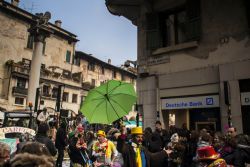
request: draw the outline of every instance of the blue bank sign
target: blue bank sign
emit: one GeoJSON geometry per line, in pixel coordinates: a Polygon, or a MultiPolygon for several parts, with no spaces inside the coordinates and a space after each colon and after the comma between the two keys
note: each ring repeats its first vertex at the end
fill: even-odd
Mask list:
{"type": "Polygon", "coordinates": [[[161,102],[162,108],[163,110],[175,109],[180,109],[197,108],[206,108],[219,107],[219,95],[213,95],[209,96],[198,96],[194,97],[176,98],[162,99],[161,102]]]}

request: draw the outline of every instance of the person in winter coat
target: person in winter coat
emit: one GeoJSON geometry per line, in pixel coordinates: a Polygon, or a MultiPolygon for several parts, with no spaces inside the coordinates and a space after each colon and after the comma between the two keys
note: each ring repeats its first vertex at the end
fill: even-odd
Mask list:
{"type": "Polygon", "coordinates": [[[117,146],[117,150],[122,154],[124,162],[124,166],[127,167],[154,167],[152,166],[159,167],[163,165],[161,165],[171,152],[170,150],[164,150],[156,153],[152,153],[147,150],[142,144],[143,140],[143,131],[141,127],[136,127],[131,129],[132,139],[131,143],[126,143],[126,137],[125,130],[123,129],[121,130],[122,134],[118,137],[117,146]]]}
{"type": "Polygon", "coordinates": [[[49,128],[48,124],[44,123],[42,123],[38,126],[38,130],[37,133],[35,137],[35,141],[36,141],[45,145],[49,151],[52,156],[55,156],[57,153],[57,151],[55,146],[53,142],[47,135],[49,128]]]}
{"type": "Polygon", "coordinates": [[[62,165],[63,160],[64,156],[64,152],[65,148],[67,145],[67,138],[66,127],[66,123],[62,122],[64,123],[61,123],[60,127],[57,132],[56,135],[55,145],[58,150],[58,155],[57,159],[56,164],[57,167],[61,167],[62,165]]]}
{"type": "Polygon", "coordinates": [[[84,130],[84,126],[83,128],[82,124],[79,124],[76,129],[74,136],[70,138],[69,145],[69,155],[70,159],[73,164],[73,166],[83,166],[87,164],[89,159],[88,157],[87,150],[87,144],[85,139],[84,130]]]}
{"type": "Polygon", "coordinates": [[[236,141],[237,145],[236,148],[233,153],[230,160],[232,163],[229,164],[232,165],[236,167],[244,167],[246,163],[250,163],[250,137],[247,135],[241,134],[236,136],[236,141]]]}

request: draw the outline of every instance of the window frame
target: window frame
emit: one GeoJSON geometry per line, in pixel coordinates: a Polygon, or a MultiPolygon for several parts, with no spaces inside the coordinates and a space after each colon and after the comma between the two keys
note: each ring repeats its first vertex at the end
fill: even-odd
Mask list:
{"type": "Polygon", "coordinates": [[[70,64],[71,62],[71,51],[69,50],[66,51],[65,62],[70,64]]]}
{"type": "Polygon", "coordinates": [[[62,99],[63,102],[68,102],[69,100],[69,92],[63,92],[62,99]],[[65,98],[66,98],[66,99],[65,100],[65,98]]]}
{"type": "Polygon", "coordinates": [[[72,103],[76,103],[77,105],[78,101],[78,94],[74,94],[73,92],[72,97],[72,103]]]}

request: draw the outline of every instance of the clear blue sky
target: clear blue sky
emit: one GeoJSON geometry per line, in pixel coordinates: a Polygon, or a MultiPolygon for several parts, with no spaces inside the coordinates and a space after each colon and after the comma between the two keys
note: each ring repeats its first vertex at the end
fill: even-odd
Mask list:
{"type": "Polygon", "coordinates": [[[43,13],[47,11],[50,11],[52,15],[50,22],[54,23],[55,20],[62,20],[62,28],[63,28],[77,35],[79,40],[78,44],[76,49],[90,54],[106,62],[110,57],[113,65],[117,65],[119,66],[124,63],[127,59],[132,60],[136,60],[137,52],[137,31],[135,26],[128,20],[123,17],[116,16],[109,13],[105,5],[105,0],[20,0],[19,6],[24,9],[32,13],[43,13]]]}

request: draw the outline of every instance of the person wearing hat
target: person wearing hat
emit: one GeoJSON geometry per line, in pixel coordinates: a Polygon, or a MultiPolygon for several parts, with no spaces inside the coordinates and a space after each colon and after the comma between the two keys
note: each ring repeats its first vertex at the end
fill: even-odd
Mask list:
{"type": "Polygon", "coordinates": [[[93,145],[92,150],[92,154],[96,159],[96,163],[95,161],[96,166],[112,166],[112,163],[115,158],[117,155],[117,151],[115,146],[113,142],[107,139],[106,136],[105,132],[102,130],[98,130],[97,135],[97,140],[93,145]]]}
{"type": "Polygon", "coordinates": [[[118,137],[117,145],[117,149],[121,154],[122,152],[124,162],[124,166],[137,167],[154,167],[152,166],[159,167],[164,166],[163,163],[171,152],[170,150],[163,150],[159,152],[153,153],[149,152],[147,148],[142,145],[143,141],[143,131],[141,127],[136,127],[131,129],[132,139],[132,141],[128,143],[125,142],[126,140],[125,128],[123,127],[122,131],[121,129],[122,134],[118,137]]]}
{"type": "Polygon", "coordinates": [[[44,107],[42,111],[42,112],[39,113],[37,117],[38,122],[41,123],[47,123],[49,117],[49,113],[48,113],[46,108],[44,107]]]}
{"type": "Polygon", "coordinates": [[[74,136],[71,137],[69,143],[69,154],[68,152],[71,161],[73,164],[73,166],[83,166],[87,164],[89,159],[88,160],[88,156],[86,152],[87,150],[87,146],[84,133],[84,127],[80,123],[76,128],[74,136]]]}
{"type": "Polygon", "coordinates": [[[226,167],[227,165],[225,161],[225,160],[220,158],[220,154],[216,152],[212,146],[203,146],[205,147],[198,148],[197,151],[199,166],[216,167],[226,167]]]}

